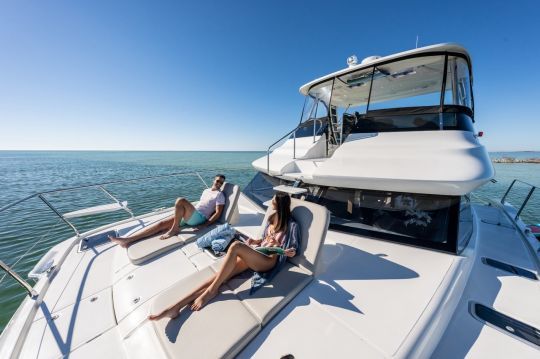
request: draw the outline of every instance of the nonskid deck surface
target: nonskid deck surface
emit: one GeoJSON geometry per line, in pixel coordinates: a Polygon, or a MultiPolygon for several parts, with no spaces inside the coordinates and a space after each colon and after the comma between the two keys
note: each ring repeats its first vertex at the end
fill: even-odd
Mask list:
{"type": "MultiPolygon", "coordinates": [[[[476,220],[479,237],[471,242],[466,256],[458,256],[366,238],[333,232],[328,233],[314,280],[267,324],[238,356],[243,357],[278,357],[289,353],[299,357],[347,356],[353,353],[369,357],[388,357],[411,354],[423,331],[442,325],[429,320],[442,308],[451,311],[451,297],[456,296],[457,311],[441,341],[435,352],[440,356],[454,357],[471,353],[481,355],[498,352],[489,349],[504,345],[515,355],[526,357],[539,353],[534,347],[497,330],[486,326],[468,313],[466,303],[470,298],[526,321],[533,326],[540,327],[540,307],[534,300],[538,293],[539,283],[486,267],[478,258],[489,255],[535,272],[535,266],[523,245],[518,242],[514,231],[476,220]],[[467,262],[474,264],[471,279],[467,281],[467,262]],[[460,292],[453,293],[449,288],[465,287],[463,299],[460,292]],[[515,290],[529,295],[516,297],[515,290]],[[454,346],[456,340],[465,345],[454,346]]],[[[80,253],[74,249],[53,281],[36,316],[20,353],[20,357],[45,358],[66,356],[88,358],[100,353],[117,356],[136,357],[147,355],[160,356],[159,341],[150,337],[141,329],[154,297],[177,281],[213,263],[213,259],[192,244],[175,250],[140,266],[132,265],[123,249],[111,243],[80,253]]],[[[256,236],[263,215],[241,197],[239,226],[249,234],[256,236]]],[[[496,208],[480,207],[478,211],[480,218],[494,217],[496,208]]],[[[433,333],[433,347],[437,346],[439,336],[433,333]]],[[[164,215],[157,215],[147,221],[157,220],[164,215]]]]}

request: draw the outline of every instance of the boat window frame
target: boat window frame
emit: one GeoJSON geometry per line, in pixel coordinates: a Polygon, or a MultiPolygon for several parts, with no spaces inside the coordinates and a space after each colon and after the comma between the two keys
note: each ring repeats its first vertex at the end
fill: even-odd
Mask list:
{"type": "MultiPolygon", "coordinates": [[[[459,57],[465,60],[467,64],[469,73],[470,83],[471,103],[470,116],[474,124],[474,116],[475,109],[474,100],[472,67],[472,65],[470,58],[462,53],[451,51],[432,51],[415,54],[412,54],[389,60],[378,62],[375,64],[364,67],[359,66],[355,67],[350,70],[339,74],[332,77],[334,83],[335,79],[352,73],[360,70],[372,68],[372,73],[370,85],[370,91],[366,111],[366,115],[369,111],[369,107],[371,100],[371,94],[373,82],[373,74],[376,67],[385,65],[387,64],[420,57],[439,56],[445,56],[444,62],[443,77],[439,107],[441,113],[444,112],[447,106],[456,106],[454,105],[444,105],[444,92],[446,84],[447,69],[448,63],[448,56],[454,56],[459,57]]],[[[310,97],[309,93],[311,89],[325,82],[330,81],[330,78],[325,78],[310,86],[305,97],[310,97]]],[[[331,92],[330,98],[332,97],[333,91],[331,92]]]]}

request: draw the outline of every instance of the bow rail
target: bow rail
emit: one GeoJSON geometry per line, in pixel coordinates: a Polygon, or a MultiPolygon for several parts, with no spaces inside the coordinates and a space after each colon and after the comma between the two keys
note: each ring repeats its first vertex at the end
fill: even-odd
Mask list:
{"type": "MultiPolygon", "coordinates": [[[[131,219],[136,219],[134,213],[127,205],[127,201],[122,201],[105,188],[105,186],[116,184],[121,184],[146,181],[170,177],[189,175],[196,175],[207,188],[209,187],[200,174],[194,170],[190,172],[177,172],[168,174],[140,177],[131,179],[111,181],[95,184],[90,184],[49,190],[35,193],[16,201],[10,203],[0,208],[0,214],[11,208],[34,198],[38,198],[57,216],[75,232],[76,239],[81,239],[81,234],[77,228],[69,219],[73,218],[121,210],[127,211],[131,219]],[[95,188],[103,192],[108,197],[114,201],[114,203],[90,207],[75,211],[63,213],[52,204],[45,196],[64,192],[77,191],[90,188],[95,188]]],[[[32,299],[36,299],[39,295],[27,281],[26,281],[6,263],[0,260],[0,267],[5,273],[0,282],[7,276],[13,278],[28,294],[32,299]]],[[[27,251],[16,260],[15,264],[19,262],[29,252],[27,251]]]]}

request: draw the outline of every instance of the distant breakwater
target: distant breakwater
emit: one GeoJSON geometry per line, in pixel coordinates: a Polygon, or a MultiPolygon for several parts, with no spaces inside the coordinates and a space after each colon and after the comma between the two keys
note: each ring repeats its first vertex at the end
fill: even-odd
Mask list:
{"type": "Polygon", "coordinates": [[[496,158],[492,160],[492,162],[497,163],[533,163],[540,164],[540,158],[536,157],[537,158],[530,158],[520,159],[512,157],[503,157],[501,158],[496,158]]]}

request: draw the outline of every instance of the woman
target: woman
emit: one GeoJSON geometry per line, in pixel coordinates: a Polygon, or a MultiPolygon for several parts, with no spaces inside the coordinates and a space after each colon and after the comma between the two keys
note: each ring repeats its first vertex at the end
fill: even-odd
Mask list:
{"type": "Polygon", "coordinates": [[[158,314],[149,316],[149,320],[158,320],[164,317],[176,318],[180,310],[191,302],[191,310],[199,310],[218,294],[219,287],[229,279],[248,269],[258,272],[268,272],[276,266],[278,259],[278,254],[266,255],[256,250],[251,246],[264,247],[280,247],[284,249],[284,256],[293,258],[296,254],[297,241],[287,241],[288,231],[291,222],[290,197],[284,193],[279,192],[272,198],[272,205],[275,212],[269,216],[268,222],[264,232],[264,239],[249,239],[244,243],[236,240],[229,248],[221,268],[215,275],[195,289],[177,303],[158,314]],[[283,248],[288,242],[289,248],[283,248]]]}

